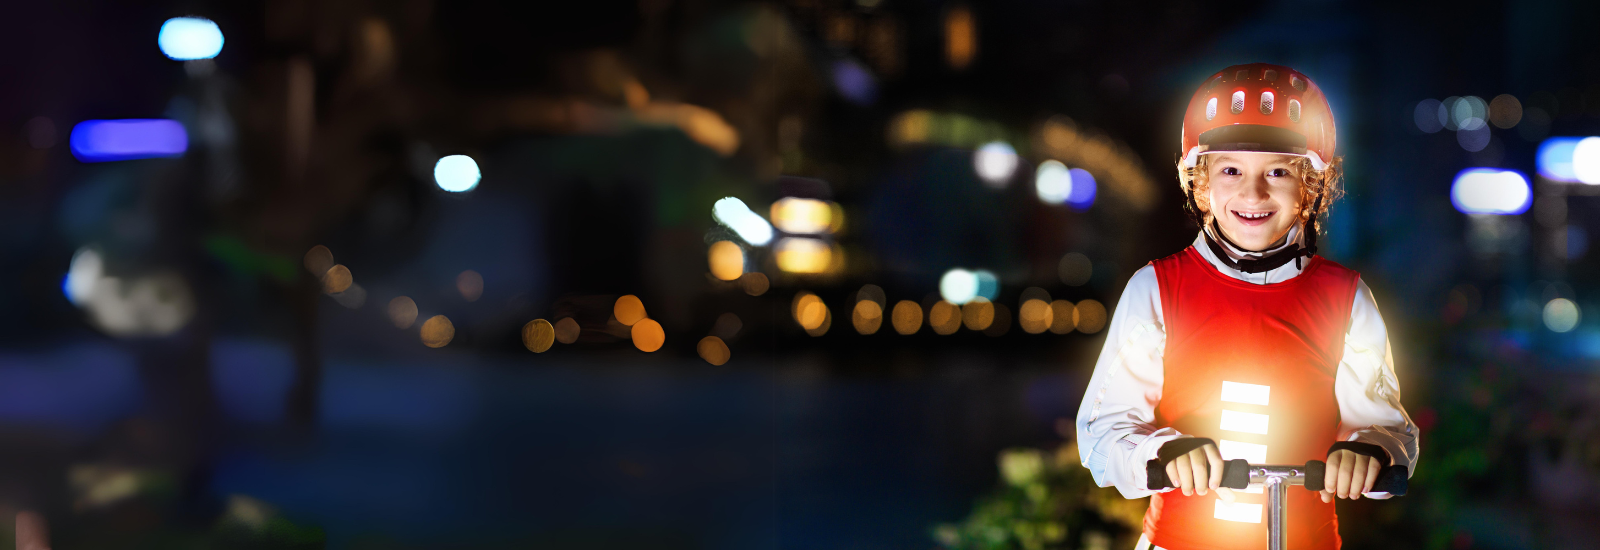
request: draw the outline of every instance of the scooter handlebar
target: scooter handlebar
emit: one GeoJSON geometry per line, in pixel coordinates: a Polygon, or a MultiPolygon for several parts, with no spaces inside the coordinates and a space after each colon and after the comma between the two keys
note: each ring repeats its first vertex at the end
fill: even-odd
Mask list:
{"type": "MultiPolygon", "coordinates": [[[[1286,473],[1297,470],[1299,475],[1291,476],[1291,483],[1302,484],[1310,491],[1323,491],[1327,466],[1322,460],[1312,460],[1303,465],[1272,466],[1268,465],[1251,465],[1244,459],[1225,460],[1221,486],[1233,489],[1245,489],[1251,482],[1253,477],[1264,478],[1269,471],[1286,473]]],[[[1177,486],[1166,475],[1165,464],[1180,455],[1211,441],[1204,438],[1185,438],[1173,442],[1185,440],[1186,444],[1169,452],[1165,447],[1158,453],[1158,458],[1147,462],[1147,485],[1150,490],[1163,490],[1177,486]]],[[[1394,465],[1381,468],[1372,488],[1372,492],[1383,492],[1395,496],[1404,496],[1408,489],[1408,467],[1401,465],[1394,465]]]]}

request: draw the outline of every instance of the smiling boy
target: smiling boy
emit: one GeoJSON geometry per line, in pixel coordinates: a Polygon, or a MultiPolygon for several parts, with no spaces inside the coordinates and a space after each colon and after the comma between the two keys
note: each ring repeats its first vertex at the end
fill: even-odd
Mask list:
{"type": "Polygon", "coordinates": [[[1331,109],[1318,87],[1302,74],[1282,65],[1252,64],[1229,67],[1209,78],[1192,98],[1184,120],[1179,177],[1188,209],[1202,229],[1190,247],[1141,269],[1131,279],[1120,300],[1077,417],[1080,456],[1100,486],[1115,486],[1127,498],[1152,496],[1138,549],[1211,550],[1266,547],[1264,496],[1257,485],[1239,493],[1220,487],[1223,460],[1244,458],[1253,464],[1297,464],[1326,459],[1325,492],[1290,491],[1287,528],[1290,549],[1325,550],[1341,546],[1332,499],[1388,498],[1370,490],[1380,466],[1403,465],[1413,472],[1417,456],[1417,431],[1402,406],[1386,329],[1370,290],[1355,272],[1316,255],[1317,220],[1340,195],[1341,158],[1333,156],[1336,136],[1331,109]],[[1145,467],[1167,443],[1191,436],[1217,441],[1178,453],[1164,453],[1166,473],[1177,487],[1160,493],[1147,489],[1145,467]]]}

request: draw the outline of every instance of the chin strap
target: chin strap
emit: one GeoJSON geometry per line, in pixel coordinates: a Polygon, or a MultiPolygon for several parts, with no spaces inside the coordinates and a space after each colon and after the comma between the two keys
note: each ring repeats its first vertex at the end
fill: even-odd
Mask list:
{"type": "MultiPolygon", "coordinates": [[[[1303,231],[1304,235],[1304,244],[1285,248],[1272,254],[1253,259],[1234,260],[1222,245],[1213,238],[1213,234],[1235,248],[1241,250],[1247,250],[1228,239],[1214,221],[1210,231],[1201,231],[1206,243],[1216,257],[1231,268],[1246,273],[1262,273],[1278,268],[1294,260],[1297,269],[1302,269],[1301,257],[1312,257],[1316,252],[1316,216],[1312,215],[1306,220],[1303,231]]],[[[1320,192],[1314,201],[1313,212],[1319,210],[1322,197],[1320,192]]],[[[1191,192],[1189,199],[1192,209],[1194,204],[1191,192]]]]}

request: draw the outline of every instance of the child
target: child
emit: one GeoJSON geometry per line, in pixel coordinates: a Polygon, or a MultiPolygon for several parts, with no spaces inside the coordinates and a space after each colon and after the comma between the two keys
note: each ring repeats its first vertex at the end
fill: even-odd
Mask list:
{"type": "Polygon", "coordinates": [[[1237,493],[1220,487],[1223,460],[1242,458],[1253,464],[1302,464],[1311,459],[1327,460],[1326,492],[1289,489],[1287,527],[1290,549],[1325,550],[1341,546],[1332,498],[1388,498],[1370,491],[1379,467],[1394,464],[1413,470],[1418,455],[1416,430],[1400,402],[1386,330],[1370,291],[1355,272],[1316,255],[1317,219],[1338,196],[1341,159],[1334,156],[1335,131],[1331,108],[1315,83],[1289,67],[1259,63],[1229,67],[1209,78],[1193,96],[1184,119],[1179,177],[1188,208],[1202,229],[1190,247],[1138,270],[1123,293],[1076,420],[1081,458],[1100,486],[1115,486],[1128,499],[1152,495],[1138,549],[1201,550],[1266,547],[1265,498],[1258,485],[1237,493]],[[1156,458],[1163,445],[1189,436],[1218,442],[1197,447],[1184,441],[1169,447],[1166,473],[1176,487],[1159,493],[1147,489],[1146,462],[1156,458]]]}

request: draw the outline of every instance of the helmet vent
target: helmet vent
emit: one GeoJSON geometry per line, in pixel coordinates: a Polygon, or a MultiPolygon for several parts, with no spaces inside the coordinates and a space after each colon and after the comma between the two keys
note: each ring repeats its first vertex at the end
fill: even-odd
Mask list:
{"type": "Polygon", "coordinates": [[[1270,91],[1263,91],[1260,97],[1260,112],[1265,115],[1273,113],[1275,99],[1274,94],[1270,91]]]}
{"type": "Polygon", "coordinates": [[[1305,81],[1297,76],[1291,75],[1291,85],[1298,91],[1304,92],[1306,89],[1306,85],[1305,81]]]}
{"type": "Polygon", "coordinates": [[[1243,113],[1245,102],[1245,95],[1243,91],[1235,91],[1232,96],[1231,113],[1237,115],[1243,113]]]}
{"type": "Polygon", "coordinates": [[[1206,89],[1209,90],[1213,88],[1222,81],[1222,77],[1219,75],[1211,80],[1206,86],[1206,89]]]}
{"type": "Polygon", "coordinates": [[[1211,97],[1207,104],[1206,111],[1206,120],[1213,120],[1216,115],[1218,101],[1216,97],[1211,97]]]}
{"type": "Polygon", "coordinates": [[[1295,99],[1291,99],[1288,108],[1288,115],[1291,122],[1298,123],[1300,122],[1301,114],[1301,106],[1299,101],[1295,99]]]}
{"type": "Polygon", "coordinates": [[[1263,79],[1270,81],[1276,81],[1278,77],[1278,72],[1275,70],[1269,70],[1264,70],[1263,79]]]}
{"type": "Polygon", "coordinates": [[[1235,81],[1242,81],[1248,79],[1249,75],[1249,69],[1241,70],[1236,72],[1235,81]]]}

